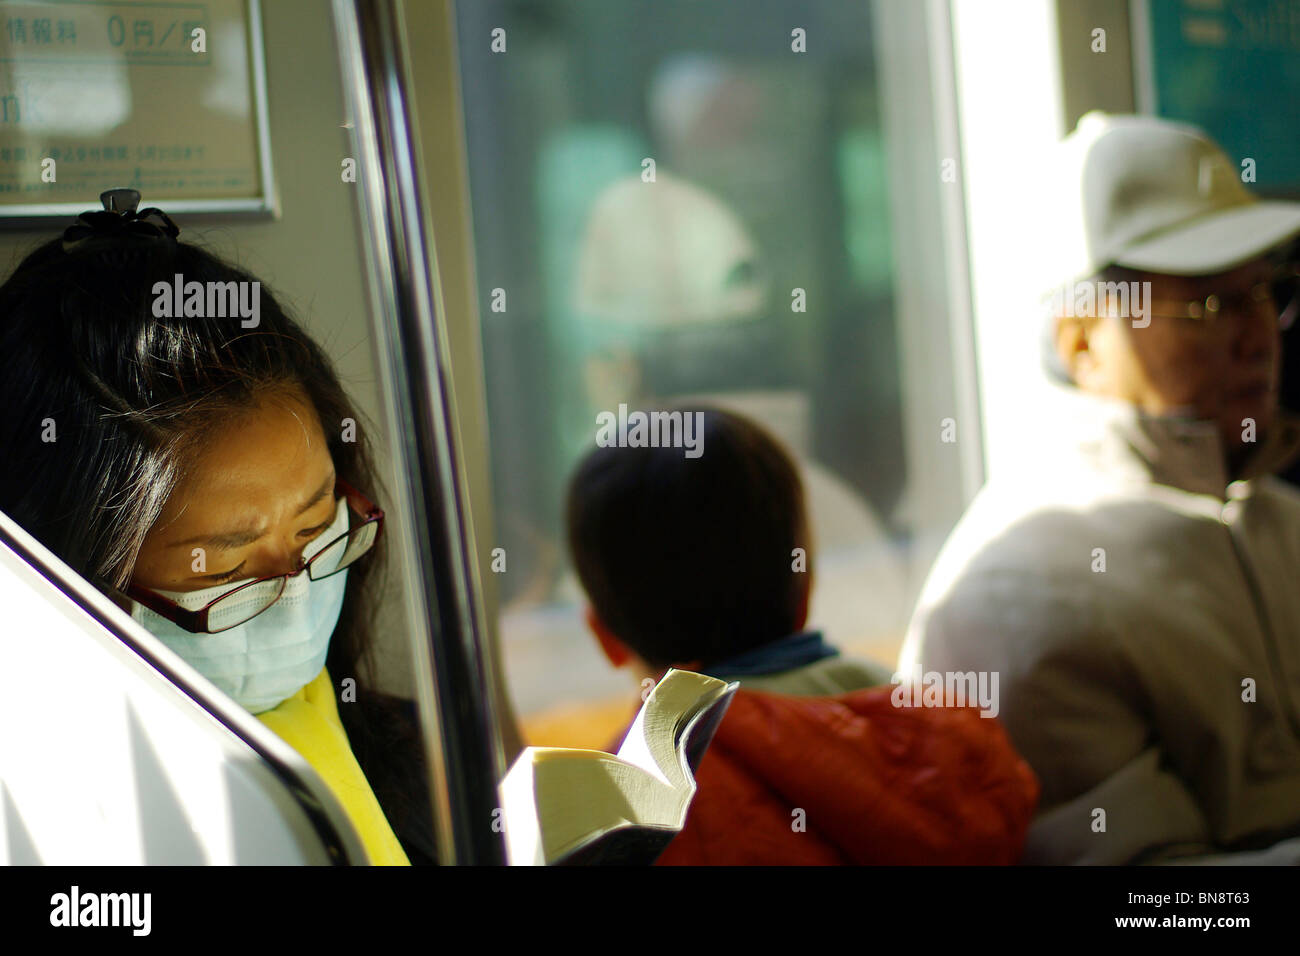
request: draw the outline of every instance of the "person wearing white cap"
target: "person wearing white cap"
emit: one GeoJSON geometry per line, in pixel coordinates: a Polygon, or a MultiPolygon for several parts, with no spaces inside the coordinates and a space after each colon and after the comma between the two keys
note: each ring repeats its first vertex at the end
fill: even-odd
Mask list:
{"type": "Polygon", "coordinates": [[[1155,118],[1092,113],[1062,143],[1050,169],[1058,185],[1040,206],[1051,228],[1044,238],[1061,260],[1046,339],[1049,383],[1025,401],[1023,466],[983,488],[947,542],[921,594],[899,660],[899,679],[919,682],[934,673],[997,672],[1001,721],[1043,783],[1039,814],[1028,838],[1025,863],[1300,862],[1300,492],[1273,476],[1300,452],[1300,425],[1278,410],[1279,328],[1295,318],[1300,203],[1257,201],[1219,148],[1194,127],[1155,118]]]}

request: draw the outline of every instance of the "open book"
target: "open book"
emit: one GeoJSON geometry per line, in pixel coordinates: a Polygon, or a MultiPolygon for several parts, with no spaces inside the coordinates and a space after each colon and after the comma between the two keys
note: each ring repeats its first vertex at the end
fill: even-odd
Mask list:
{"type": "Polygon", "coordinates": [[[617,755],[592,750],[526,747],[500,784],[508,858],[511,865],[631,865],[652,863],[681,829],[696,789],[694,774],[738,685],[689,671],[670,669],[648,695],[617,755]]]}

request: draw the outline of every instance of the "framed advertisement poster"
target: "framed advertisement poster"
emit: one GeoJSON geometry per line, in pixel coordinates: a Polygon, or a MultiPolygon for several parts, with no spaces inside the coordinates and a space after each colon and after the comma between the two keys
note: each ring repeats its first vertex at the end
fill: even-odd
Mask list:
{"type": "Polygon", "coordinates": [[[73,215],[98,206],[101,191],[126,186],[142,192],[146,205],[160,205],[173,212],[274,214],[275,202],[269,142],[259,0],[203,0],[199,2],[115,2],[111,0],[0,0],[0,219],[16,225],[40,217],[73,215]]]}
{"type": "Polygon", "coordinates": [[[1300,2],[1294,0],[1131,0],[1135,89],[1138,111],[1201,126],[1240,164],[1259,194],[1280,198],[1300,198],[1300,124],[1296,120],[1300,91],[1300,2]]]}

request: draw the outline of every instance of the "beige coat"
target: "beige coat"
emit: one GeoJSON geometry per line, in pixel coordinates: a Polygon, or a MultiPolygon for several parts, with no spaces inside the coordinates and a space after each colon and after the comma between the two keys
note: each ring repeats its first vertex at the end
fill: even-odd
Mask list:
{"type": "Polygon", "coordinates": [[[1026,424],[1026,462],[1012,481],[995,477],[977,497],[947,542],[924,588],[900,656],[899,673],[998,671],[1001,721],[1043,784],[1039,815],[1030,833],[1025,862],[1140,863],[1266,848],[1267,855],[1241,855],[1232,862],[1300,862],[1300,493],[1270,475],[1300,449],[1300,425],[1282,420],[1261,445],[1238,480],[1229,482],[1212,425],[1141,417],[1131,406],[1054,385],[1039,417],[1026,424]]]}

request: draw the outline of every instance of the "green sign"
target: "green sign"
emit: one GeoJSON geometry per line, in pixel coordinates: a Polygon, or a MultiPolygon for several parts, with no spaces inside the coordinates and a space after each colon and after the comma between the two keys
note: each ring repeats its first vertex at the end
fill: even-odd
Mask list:
{"type": "Polygon", "coordinates": [[[1137,8],[1134,35],[1139,106],[1146,112],[1192,123],[1206,130],[1255,183],[1255,189],[1266,195],[1300,198],[1300,0],[1147,0],[1137,8]]]}

